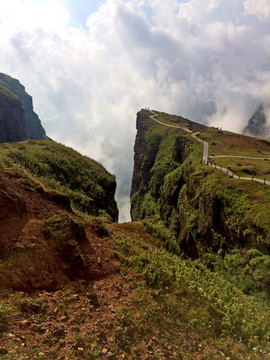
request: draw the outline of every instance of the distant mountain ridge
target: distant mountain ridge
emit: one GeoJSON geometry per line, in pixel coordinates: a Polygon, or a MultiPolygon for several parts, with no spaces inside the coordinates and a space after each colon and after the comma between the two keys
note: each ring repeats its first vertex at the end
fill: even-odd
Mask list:
{"type": "Polygon", "coordinates": [[[243,132],[243,134],[247,135],[251,135],[251,136],[263,138],[270,139],[270,131],[268,127],[267,126],[267,118],[265,113],[265,109],[263,104],[260,104],[260,105],[249,120],[248,124],[245,128],[243,132]]]}
{"type": "Polygon", "coordinates": [[[7,142],[21,141],[25,139],[25,113],[22,107],[21,101],[16,95],[11,92],[6,88],[0,85],[0,143],[7,142]]]}
{"type": "Polygon", "coordinates": [[[3,142],[19,141],[28,139],[37,140],[47,139],[46,133],[37,114],[33,110],[33,106],[32,97],[25,91],[25,87],[17,80],[6,74],[0,73],[0,83],[1,87],[0,98],[0,141],[3,142]],[[15,96],[11,96],[12,93],[15,96]]]}

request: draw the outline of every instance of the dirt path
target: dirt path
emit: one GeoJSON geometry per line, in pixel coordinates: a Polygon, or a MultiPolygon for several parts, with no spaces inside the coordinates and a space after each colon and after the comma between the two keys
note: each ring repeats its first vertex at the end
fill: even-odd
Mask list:
{"type": "Polygon", "coordinates": [[[270,160],[270,158],[266,158],[265,156],[265,158],[253,157],[244,156],[230,155],[216,155],[214,156],[210,156],[210,158],[222,158],[226,157],[241,158],[247,159],[260,160],[270,160]]]}
{"type": "Polygon", "coordinates": [[[152,110],[148,110],[153,114],[149,118],[161,125],[173,128],[183,129],[185,131],[191,133],[191,137],[200,142],[203,144],[203,147],[202,162],[207,165],[221,171],[227,175],[232,178],[243,180],[254,181],[264,184],[269,185],[270,187],[270,181],[266,181],[265,179],[261,179],[252,177],[244,177],[238,176],[230,170],[228,168],[220,167],[222,166],[213,165],[211,161],[209,161],[209,158],[229,157],[244,158],[248,159],[265,160],[270,160],[270,158],[261,158],[251,157],[232,155],[221,155],[213,156],[209,157],[208,153],[209,151],[209,147],[208,143],[199,138],[198,135],[201,132],[193,132],[192,134],[192,131],[182,126],[172,125],[167,124],[160,121],[155,118],[159,115],[152,110]]]}

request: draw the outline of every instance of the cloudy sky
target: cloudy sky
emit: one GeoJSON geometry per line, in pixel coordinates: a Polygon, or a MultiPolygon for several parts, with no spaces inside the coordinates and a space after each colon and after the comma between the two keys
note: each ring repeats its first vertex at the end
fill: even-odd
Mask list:
{"type": "Polygon", "coordinates": [[[232,131],[241,132],[252,114],[262,101],[267,107],[270,103],[270,0],[264,0],[75,0],[9,0],[0,5],[0,71],[19,79],[34,99],[34,106],[49,136],[99,161],[117,176],[118,186],[118,202],[121,212],[121,220],[128,220],[129,208],[128,202],[133,160],[136,112],[146,107],[184,116],[198,122],[219,126],[232,131]]]}

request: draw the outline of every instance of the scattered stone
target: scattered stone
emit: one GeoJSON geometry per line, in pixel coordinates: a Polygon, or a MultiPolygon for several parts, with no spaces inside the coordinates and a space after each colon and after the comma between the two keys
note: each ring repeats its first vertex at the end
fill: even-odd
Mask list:
{"type": "Polygon", "coordinates": [[[96,306],[94,307],[99,307],[100,305],[98,298],[96,294],[97,293],[87,293],[87,297],[89,300],[91,305],[96,306]]]}
{"type": "Polygon", "coordinates": [[[30,313],[39,314],[45,311],[45,307],[43,302],[39,300],[34,300],[30,299],[32,300],[22,300],[22,301],[19,306],[19,309],[23,312],[30,313]]]}
{"type": "Polygon", "coordinates": [[[265,168],[261,169],[260,172],[259,170],[257,175],[265,175],[270,174],[270,168],[265,168]]]}
{"type": "Polygon", "coordinates": [[[58,342],[61,347],[64,347],[66,343],[64,339],[59,339],[59,342],[58,342]]]}
{"type": "Polygon", "coordinates": [[[52,335],[58,338],[66,336],[65,335],[65,329],[63,328],[59,328],[55,329],[52,333],[52,335]]]}
{"type": "Polygon", "coordinates": [[[4,348],[0,348],[0,355],[3,356],[8,354],[8,350],[4,348]]]}
{"type": "Polygon", "coordinates": [[[110,354],[108,355],[107,355],[105,359],[112,360],[117,360],[117,358],[115,354],[110,354]]]}
{"type": "Polygon", "coordinates": [[[68,320],[68,316],[61,316],[59,320],[61,321],[59,322],[66,322],[68,320]]]}
{"type": "Polygon", "coordinates": [[[40,333],[45,333],[46,331],[46,330],[42,324],[41,325],[37,324],[34,324],[30,327],[32,331],[40,333]]]}
{"type": "Polygon", "coordinates": [[[28,320],[23,320],[22,322],[21,320],[21,325],[26,326],[28,326],[32,323],[28,320]]]}

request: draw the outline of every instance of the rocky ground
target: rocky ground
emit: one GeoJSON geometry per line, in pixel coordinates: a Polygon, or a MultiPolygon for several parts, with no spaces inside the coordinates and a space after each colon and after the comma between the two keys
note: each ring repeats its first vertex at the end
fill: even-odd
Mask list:
{"type": "MultiPolygon", "coordinates": [[[[1,180],[4,185],[2,195],[9,203],[10,212],[0,221],[1,234],[0,277],[1,282],[0,305],[0,359],[90,359],[94,358],[111,359],[176,359],[176,347],[169,345],[160,344],[158,330],[141,328],[132,316],[140,311],[134,301],[134,295],[131,288],[137,275],[125,273],[112,255],[111,238],[98,224],[89,223],[68,210],[66,206],[49,198],[46,193],[34,190],[17,179],[14,175],[1,171],[1,180]],[[85,223],[86,239],[83,249],[91,263],[88,269],[81,274],[77,268],[77,276],[71,277],[69,271],[65,271],[66,264],[57,252],[53,251],[44,233],[44,227],[47,219],[55,215],[69,216],[75,221],[79,220],[85,223]]],[[[122,226],[129,234],[136,229],[131,225],[122,226]]],[[[121,225],[110,225],[110,234],[121,225]]]]}
{"type": "Polygon", "coordinates": [[[160,301],[159,291],[148,288],[141,274],[126,265],[119,257],[114,247],[117,242],[129,243],[129,239],[135,236],[144,251],[147,247],[147,237],[150,243],[152,238],[139,223],[114,224],[104,224],[100,220],[86,219],[73,213],[64,199],[64,203],[44,192],[23,183],[13,175],[1,171],[0,176],[3,183],[1,199],[10,202],[10,213],[0,220],[0,356],[2,360],[88,359],[160,359],[164,360],[177,359],[224,359],[219,350],[209,340],[197,335],[192,329],[185,314],[186,310],[193,311],[194,304],[184,292],[177,301],[177,311],[166,292],[162,295],[166,302],[160,301]],[[180,317],[176,320],[172,311],[180,317]],[[58,245],[64,241],[65,247],[58,245]]]}

